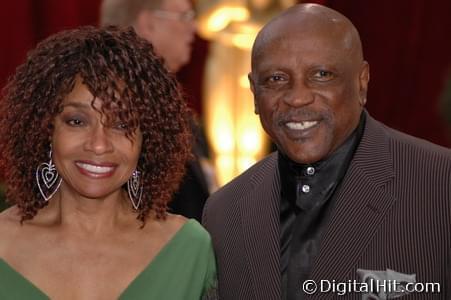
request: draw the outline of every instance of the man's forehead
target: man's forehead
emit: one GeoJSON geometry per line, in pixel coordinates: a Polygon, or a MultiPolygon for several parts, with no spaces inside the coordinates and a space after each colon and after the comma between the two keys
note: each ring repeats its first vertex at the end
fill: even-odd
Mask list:
{"type": "Polygon", "coordinates": [[[293,45],[284,45],[284,41],[279,43],[273,43],[271,47],[267,48],[258,55],[253,63],[253,67],[252,72],[256,75],[262,75],[268,72],[272,72],[277,70],[287,72],[297,72],[295,73],[309,72],[314,69],[320,68],[323,69],[334,70],[341,73],[354,66],[354,63],[346,51],[336,49],[331,46],[326,45],[323,47],[317,43],[317,45],[305,43],[306,47],[300,48],[293,45]]]}
{"type": "Polygon", "coordinates": [[[273,42],[283,39],[287,39],[294,38],[301,39],[315,38],[328,39],[332,42],[340,42],[347,34],[350,30],[348,25],[343,20],[331,19],[325,19],[307,15],[305,18],[297,18],[294,16],[286,16],[286,18],[281,18],[270,24],[261,33],[258,37],[263,45],[269,41],[273,42]]]}
{"type": "Polygon", "coordinates": [[[254,48],[252,57],[253,63],[263,63],[263,60],[270,59],[274,59],[276,55],[281,57],[286,60],[290,58],[295,58],[296,56],[317,53],[317,55],[326,57],[332,55],[348,55],[350,48],[348,45],[347,38],[337,34],[332,34],[321,32],[305,30],[301,29],[302,30],[295,30],[278,33],[274,35],[268,35],[260,40],[256,48],[254,48]]]}
{"type": "Polygon", "coordinates": [[[318,51],[323,51],[330,49],[343,50],[344,52],[357,51],[355,54],[361,57],[361,49],[360,40],[357,32],[349,20],[337,13],[316,13],[306,12],[302,11],[290,11],[278,17],[266,25],[256,38],[252,52],[252,65],[255,66],[262,54],[275,49],[281,49],[285,43],[295,42],[307,47],[313,43],[319,43],[318,51]]]}

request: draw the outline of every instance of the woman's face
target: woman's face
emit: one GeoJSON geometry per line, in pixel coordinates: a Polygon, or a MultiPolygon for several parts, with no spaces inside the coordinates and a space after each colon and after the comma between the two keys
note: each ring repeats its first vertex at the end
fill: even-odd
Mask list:
{"type": "MultiPolygon", "coordinates": [[[[108,123],[102,124],[103,116],[91,106],[93,96],[81,81],[77,79],[74,88],[62,102],[63,111],[56,116],[54,123],[54,132],[52,138],[53,161],[63,181],[61,191],[67,190],[84,197],[98,199],[119,192],[123,184],[126,183],[137,166],[142,144],[142,134],[138,128],[129,139],[126,136],[124,127],[119,120],[108,123]]],[[[101,99],[96,99],[94,106],[100,109],[101,99]]]]}

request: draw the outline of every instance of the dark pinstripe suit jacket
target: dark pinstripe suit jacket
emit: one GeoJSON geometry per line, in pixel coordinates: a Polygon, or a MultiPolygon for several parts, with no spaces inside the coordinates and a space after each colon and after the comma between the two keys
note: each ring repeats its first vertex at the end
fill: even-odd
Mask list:
{"type": "MultiPolygon", "coordinates": [[[[356,268],[375,270],[391,269],[408,274],[416,273],[416,282],[440,282],[441,294],[410,294],[400,299],[451,299],[451,151],[391,129],[373,119],[368,114],[364,134],[341,185],[329,223],[326,227],[317,258],[314,263],[311,279],[344,281],[357,279],[356,268]]],[[[212,236],[217,258],[220,296],[222,300],[280,299],[281,292],[279,219],[280,183],[276,152],[255,165],[210,197],[204,211],[204,224],[212,236]]],[[[336,298],[337,294],[316,294],[317,299],[336,298]]],[[[361,299],[361,294],[348,295],[339,299],[361,299]]]]}

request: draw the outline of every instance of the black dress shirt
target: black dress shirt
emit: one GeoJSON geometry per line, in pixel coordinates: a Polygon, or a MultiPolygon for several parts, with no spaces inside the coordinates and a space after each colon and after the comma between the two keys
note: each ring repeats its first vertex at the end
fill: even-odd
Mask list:
{"type": "Polygon", "coordinates": [[[302,288],[302,282],[308,279],[314,260],[318,253],[321,236],[328,221],[334,196],[346,171],[363,134],[365,115],[362,114],[358,127],[338,149],[326,159],[312,164],[305,165],[296,163],[279,151],[279,170],[281,181],[281,201],[280,205],[281,253],[282,298],[290,300],[295,299],[303,299],[302,288]]]}

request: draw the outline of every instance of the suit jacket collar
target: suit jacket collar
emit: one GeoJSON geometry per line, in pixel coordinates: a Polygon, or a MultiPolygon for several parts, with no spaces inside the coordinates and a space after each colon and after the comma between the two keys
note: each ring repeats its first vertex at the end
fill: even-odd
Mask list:
{"type": "Polygon", "coordinates": [[[353,168],[360,168],[362,171],[374,185],[379,186],[391,180],[394,175],[393,168],[393,159],[390,150],[389,137],[386,131],[386,127],[381,123],[374,119],[365,111],[367,121],[365,125],[365,130],[360,143],[353,158],[350,170],[353,168]]]}
{"type": "Polygon", "coordinates": [[[343,280],[352,278],[356,278],[358,260],[367,247],[373,236],[383,220],[386,213],[394,203],[395,199],[387,190],[387,184],[394,178],[393,159],[389,151],[390,147],[389,137],[383,125],[367,115],[367,120],[363,137],[355,153],[348,170],[338,191],[330,219],[322,238],[319,254],[315,260],[311,277],[316,280],[327,279],[343,280]]]}

